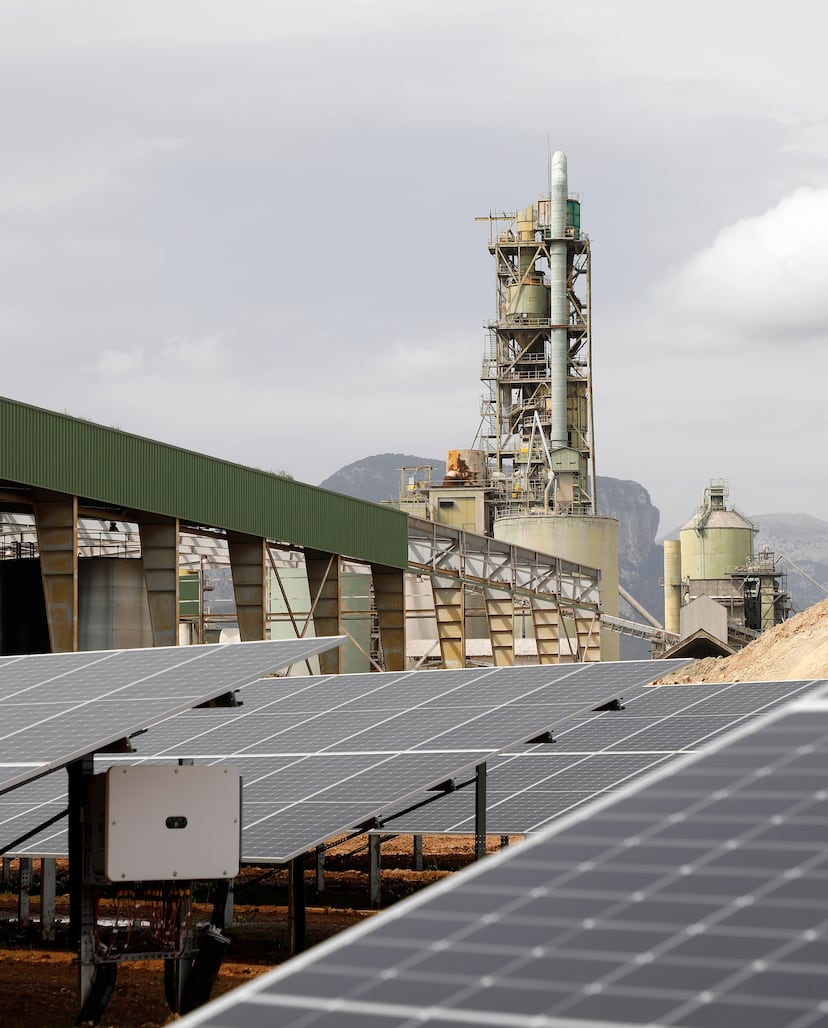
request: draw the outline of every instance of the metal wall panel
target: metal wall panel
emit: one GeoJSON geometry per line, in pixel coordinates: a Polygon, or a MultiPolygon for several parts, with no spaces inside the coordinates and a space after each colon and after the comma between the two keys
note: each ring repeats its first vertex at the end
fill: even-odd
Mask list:
{"type": "Polygon", "coordinates": [[[0,397],[0,478],[69,494],[117,506],[163,514],[187,520],[402,568],[407,567],[407,515],[397,510],[323,490],[267,472],[239,465],[0,397]]]}

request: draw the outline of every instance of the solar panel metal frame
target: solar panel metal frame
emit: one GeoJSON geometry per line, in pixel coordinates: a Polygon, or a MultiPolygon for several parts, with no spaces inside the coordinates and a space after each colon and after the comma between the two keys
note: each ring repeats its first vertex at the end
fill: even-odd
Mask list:
{"type": "Polygon", "coordinates": [[[828,941],[828,849],[825,845],[828,753],[828,686],[751,721],[693,753],[566,817],[530,839],[451,876],[183,1018],[181,1028],[300,1028],[355,1028],[484,1024],[514,1028],[586,1028],[656,1024],[711,1028],[743,1024],[758,1028],[821,1028],[828,1019],[824,964],[828,941]]]}
{"type": "MultiPolygon", "coordinates": [[[[756,717],[814,688],[813,680],[772,683],[734,683],[665,685],[641,690],[629,699],[624,712],[605,712],[569,726],[556,736],[555,744],[539,744],[505,752],[489,763],[487,775],[487,831],[493,835],[525,835],[541,830],[554,819],[688,752],[698,750],[714,737],[732,730],[748,718],[756,717]],[[661,726],[673,731],[678,745],[670,749],[635,748],[636,736],[661,726]],[[521,764],[528,780],[514,791],[502,783],[521,764]],[[709,712],[715,707],[722,708],[719,722],[709,712]],[[706,724],[697,727],[695,722],[701,709],[706,724]],[[617,758],[618,768],[612,767],[612,758],[617,758]],[[599,746],[591,740],[598,733],[599,746]],[[530,772],[525,765],[535,765],[530,772]]],[[[402,834],[455,835],[476,834],[473,790],[467,786],[400,816],[386,816],[376,835],[402,834]]]]}
{"type": "Polygon", "coordinates": [[[286,669],[297,662],[342,644],[344,637],[325,637],[223,645],[207,645],[13,656],[0,658],[0,704],[5,718],[0,734],[0,794],[8,791],[185,710],[251,684],[266,674],[286,669]],[[210,686],[192,683],[193,673],[214,677],[210,686]],[[9,721],[10,710],[21,708],[17,724],[9,721]],[[187,693],[181,694],[182,682],[189,680],[187,693]]]}
{"type": "MultiPolygon", "coordinates": [[[[430,697],[408,707],[408,711],[469,689],[478,700],[484,695],[483,683],[500,694],[496,707],[501,711],[517,704],[517,697],[508,697],[509,680],[539,682],[528,689],[528,696],[540,696],[542,691],[564,692],[562,683],[571,679],[573,698],[585,691],[578,683],[592,686],[591,696],[568,705],[564,703],[558,716],[551,716],[546,708],[524,714],[521,734],[502,735],[494,745],[450,748],[433,745],[391,749],[354,750],[349,739],[332,741],[323,749],[295,752],[276,748],[252,758],[239,748],[210,754],[187,747],[187,742],[166,740],[164,747],[122,758],[108,757],[105,764],[136,763],[195,758],[211,763],[231,762],[240,767],[244,782],[243,861],[250,863],[285,863],[342,833],[364,829],[376,817],[455,776],[466,774],[501,750],[622,694],[627,695],[669,668],[663,660],[596,664],[531,666],[523,668],[491,668],[437,672],[408,672],[279,680],[289,708],[305,703],[344,693],[348,681],[365,683],[381,717],[391,722],[407,713],[380,704],[385,687],[393,690],[416,678],[418,690],[427,690],[430,697]],[[324,788],[307,790],[284,801],[279,809],[259,810],[255,823],[248,818],[252,794],[249,768],[257,762],[280,761],[295,759],[301,775],[301,761],[326,760],[332,769],[324,788]],[[410,763],[411,775],[397,793],[370,801],[331,800],[323,794],[335,788],[343,780],[338,767],[349,757],[369,770],[383,789],[388,787],[389,771],[410,763]],[[294,830],[289,844],[268,843],[264,824],[288,810],[302,814],[313,827],[308,831],[294,830]],[[259,839],[253,852],[250,839],[259,839]]],[[[261,722],[265,708],[278,711],[281,700],[276,696],[266,707],[254,706],[253,710],[224,713],[218,730],[232,731],[234,724],[261,722]]],[[[343,699],[332,711],[324,701],[313,708],[313,720],[331,723],[349,703],[343,699]]],[[[213,711],[188,714],[160,725],[158,731],[175,737],[177,721],[208,720],[213,711]]],[[[27,855],[37,853],[44,840],[37,836],[14,852],[27,855]]],[[[461,720],[479,720],[479,713],[469,719],[462,704],[458,707],[461,720]]],[[[151,742],[151,733],[136,740],[139,747],[151,742]]],[[[279,768],[271,771],[275,788],[279,787],[279,768]]],[[[60,839],[58,832],[48,833],[55,843],[60,839]]],[[[491,714],[491,703],[478,709],[491,714]]],[[[445,719],[445,705],[437,712],[445,719]]],[[[687,661],[678,661],[669,666],[681,666],[687,661]]]]}

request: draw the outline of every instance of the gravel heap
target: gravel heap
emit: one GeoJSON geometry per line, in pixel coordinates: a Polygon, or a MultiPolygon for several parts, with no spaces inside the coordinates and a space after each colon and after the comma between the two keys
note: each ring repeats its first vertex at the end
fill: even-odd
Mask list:
{"type": "Polygon", "coordinates": [[[678,683],[717,683],[747,681],[784,681],[828,678],[828,598],[767,631],[731,657],[712,657],[696,661],[684,668],[661,679],[655,684],[678,683]]]}

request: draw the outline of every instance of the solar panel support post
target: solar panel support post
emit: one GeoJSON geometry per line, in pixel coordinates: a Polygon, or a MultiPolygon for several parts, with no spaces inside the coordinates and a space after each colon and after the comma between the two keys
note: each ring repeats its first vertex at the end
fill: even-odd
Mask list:
{"type": "Polygon", "coordinates": [[[0,880],[5,882],[9,880],[11,876],[11,858],[3,856],[2,861],[2,869],[0,872],[0,880]]]}
{"type": "Polygon", "coordinates": [[[94,774],[94,755],[88,754],[82,758],[67,765],[68,781],[68,843],[70,890],[70,936],[79,951],[78,972],[78,1007],[82,1009],[90,995],[95,974],[95,916],[93,890],[83,877],[90,843],[86,836],[85,824],[89,807],[89,787],[94,774]]]}
{"type": "Polygon", "coordinates": [[[19,928],[27,928],[30,920],[30,890],[32,882],[32,859],[28,857],[19,857],[18,906],[17,916],[19,928]]]}
{"type": "Polygon", "coordinates": [[[476,766],[475,783],[475,859],[479,859],[486,855],[486,803],[487,767],[486,762],[482,762],[476,766]]]}
{"type": "Polygon", "coordinates": [[[318,846],[315,853],[316,861],[316,891],[323,894],[325,890],[325,846],[318,846]]]}
{"type": "Polygon", "coordinates": [[[233,915],[234,879],[222,879],[215,882],[213,909],[211,913],[211,923],[221,931],[227,931],[232,927],[233,915]]]}
{"type": "Polygon", "coordinates": [[[382,836],[378,834],[372,834],[368,836],[369,856],[369,889],[370,901],[373,906],[379,906],[381,898],[381,852],[382,836]]]}
{"type": "Polygon", "coordinates": [[[40,910],[40,933],[42,941],[53,941],[55,936],[56,898],[56,859],[52,858],[42,858],[40,862],[41,891],[40,910]]]}
{"type": "Polygon", "coordinates": [[[306,911],[304,881],[304,854],[291,860],[288,865],[288,943],[290,954],[296,954],[304,949],[306,938],[306,911]]]}
{"type": "MultiPolygon", "coordinates": [[[[168,1005],[173,1013],[181,1013],[195,959],[191,955],[183,956],[179,955],[165,959],[164,979],[165,993],[168,1005]]],[[[193,938],[191,925],[192,919],[192,893],[193,881],[173,883],[175,888],[180,888],[184,895],[175,918],[175,928],[180,935],[184,922],[188,926],[186,930],[187,935],[185,949],[192,948],[193,938]]],[[[168,892],[167,884],[165,884],[164,893],[168,892]]]]}
{"type": "Polygon", "coordinates": [[[413,834],[413,869],[416,871],[423,871],[423,838],[421,834],[413,834]]]}
{"type": "Polygon", "coordinates": [[[233,924],[234,914],[234,893],[235,879],[230,879],[227,883],[227,893],[223,913],[222,922],[218,927],[224,932],[231,930],[233,924]]]}

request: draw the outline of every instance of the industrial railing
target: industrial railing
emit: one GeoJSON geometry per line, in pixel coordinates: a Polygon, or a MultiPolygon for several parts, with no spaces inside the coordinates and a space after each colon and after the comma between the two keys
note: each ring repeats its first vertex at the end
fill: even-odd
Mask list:
{"type": "Polygon", "coordinates": [[[493,505],[493,516],[495,521],[509,518],[524,517],[547,517],[551,515],[589,516],[594,513],[592,504],[575,502],[550,504],[549,510],[545,509],[541,499],[532,496],[493,505]]]}

